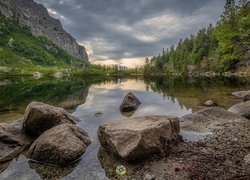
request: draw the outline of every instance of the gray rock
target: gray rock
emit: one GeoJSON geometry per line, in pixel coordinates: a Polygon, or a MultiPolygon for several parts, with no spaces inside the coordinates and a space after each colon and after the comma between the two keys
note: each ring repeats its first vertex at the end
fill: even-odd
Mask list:
{"type": "Polygon", "coordinates": [[[207,106],[211,107],[214,106],[218,106],[218,104],[212,100],[209,100],[205,102],[204,105],[207,106]]]}
{"type": "Polygon", "coordinates": [[[22,128],[23,120],[24,119],[20,119],[18,120],[13,122],[9,124],[0,124],[0,161],[1,163],[4,162],[11,160],[14,158],[25,149],[33,142],[33,139],[26,135],[22,128]]]}
{"type": "Polygon", "coordinates": [[[248,154],[244,157],[244,161],[246,164],[250,164],[250,153],[248,154]]]}
{"type": "Polygon", "coordinates": [[[244,103],[245,101],[249,101],[250,99],[250,90],[243,98],[244,103]]]}
{"type": "Polygon", "coordinates": [[[238,92],[233,92],[232,95],[233,95],[240,98],[244,99],[244,98],[247,94],[249,98],[250,96],[250,91],[236,91],[238,92]]]}
{"type": "Polygon", "coordinates": [[[29,134],[33,136],[38,136],[42,134],[45,131],[53,127],[58,125],[67,123],[70,124],[76,124],[75,120],[77,119],[71,115],[66,111],[62,108],[56,107],[46,104],[39,102],[31,102],[26,109],[24,117],[23,127],[25,131],[29,134]]]}
{"type": "Polygon", "coordinates": [[[123,112],[130,112],[134,111],[140,106],[141,102],[135,97],[133,93],[128,93],[125,97],[121,105],[120,106],[120,111],[123,112]]]}
{"type": "Polygon", "coordinates": [[[155,153],[159,153],[162,149],[169,148],[168,144],[178,136],[180,129],[179,121],[178,118],[171,117],[165,116],[150,116],[146,117],[142,117],[130,118],[123,120],[104,124],[99,127],[98,132],[98,138],[102,146],[115,155],[125,160],[129,161],[142,160],[146,158],[151,154],[155,153]]]}
{"type": "Polygon", "coordinates": [[[143,180],[155,180],[156,178],[154,175],[146,174],[143,180]]]}
{"type": "Polygon", "coordinates": [[[47,164],[45,164],[37,162],[30,160],[28,163],[31,169],[34,170],[35,170],[36,174],[38,174],[39,175],[41,179],[45,180],[56,180],[63,179],[73,171],[74,171],[77,166],[79,163],[79,161],[75,162],[76,163],[71,163],[71,164],[64,167],[58,166],[50,166],[47,164]]]}
{"type": "Polygon", "coordinates": [[[241,122],[246,120],[246,119],[237,114],[230,112],[218,107],[209,107],[193,113],[192,114],[186,115],[180,118],[182,131],[183,130],[189,132],[210,132],[215,129],[220,128],[220,124],[234,122],[241,122]]]}
{"type": "Polygon", "coordinates": [[[32,0],[5,0],[0,2],[0,13],[7,17],[11,17],[16,16],[18,19],[21,25],[30,27],[32,33],[36,36],[46,36],[53,42],[58,46],[66,51],[70,54],[82,60],[88,61],[88,56],[84,46],[79,45],[73,37],[69,33],[65,32],[59,20],[54,18],[50,16],[46,8],[42,5],[37,3],[32,0]]]}
{"type": "Polygon", "coordinates": [[[228,111],[231,112],[236,113],[246,118],[250,119],[250,101],[245,101],[247,102],[243,102],[235,105],[229,108],[228,111]]]}
{"type": "Polygon", "coordinates": [[[46,131],[40,136],[35,140],[29,149],[28,153],[28,157],[39,162],[52,164],[62,166],[66,165],[80,158],[85,151],[88,146],[91,142],[90,138],[86,132],[82,129],[74,125],[67,124],[63,124],[52,128],[46,131]]]}

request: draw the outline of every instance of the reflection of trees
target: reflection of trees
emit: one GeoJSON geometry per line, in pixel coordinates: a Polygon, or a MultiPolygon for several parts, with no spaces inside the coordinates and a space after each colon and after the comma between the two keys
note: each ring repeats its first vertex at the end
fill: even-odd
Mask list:
{"type": "MultiPolygon", "coordinates": [[[[89,87],[93,84],[100,84],[108,82],[115,82],[117,79],[110,78],[106,79],[76,77],[61,80],[45,78],[37,80],[29,77],[22,77],[18,78],[6,78],[10,83],[0,86],[0,111],[7,111],[16,110],[22,114],[28,104],[32,101],[39,101],[47,103],[54,105],[63,107],[71,111],[79,105],[84,103],[88,94],[89,87]]],[[[6,79],[2,79],[2,81],[6,81],[6,79]]]]}
{"type": "Polygon", "coordinates": [[[172,101],[173,103],[177,101],[182,108],[185,107],[194,109],[198,109],[202,108],[203,104],[206,100],[211,99],[218,102],[222,107],[228,108],[233,103],[237,103],[238,100],[230,97],[230,94],[235,91],[249,89],[250,85],[250,78],[228,78],[224,77],[210,78],[202,77],[198,78],[178,77],[164,77],[145,77],[144,81],[146,85],[146,90],[150,89],[155,92],[161,93],[165,99],[166,98],[172,101]]]}

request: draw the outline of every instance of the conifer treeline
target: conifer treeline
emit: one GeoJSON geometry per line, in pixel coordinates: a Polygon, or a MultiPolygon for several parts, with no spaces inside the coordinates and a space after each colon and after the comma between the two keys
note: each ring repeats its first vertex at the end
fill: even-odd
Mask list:
{"type": "Polygon", "coordinates": [[[182,40],[181,38],[176,48],[172,45],[169,49],[163,49],[162,53],[158,56],[154,56],[152,59],[146,58],[144,68],[144,74],[159,73],[177,72],[186,73],[192,67],[201,72],[211,71],[220,72],[234,71],[237,68],[245,66],[249,63],[250,51],[250,4],[248,0],[240,0],[237,5],[234,0],[227,0],[224,13],[222,14],[220,19],[214,28],[211,23],[207,28],[200,29],[196,35],[192,35],[188,38],[182,40]]]}

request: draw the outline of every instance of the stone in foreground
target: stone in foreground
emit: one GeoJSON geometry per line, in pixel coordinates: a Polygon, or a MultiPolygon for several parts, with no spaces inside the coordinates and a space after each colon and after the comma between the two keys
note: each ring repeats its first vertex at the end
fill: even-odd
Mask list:
{"type": "Polygon", "coordinates": [[[86,132],[82,129],[74,125],[67,124],[63,124],[52,128],[46,131],[40,136],[35,140],[29,149],[28,153],[28,157],[32,159],[43,163],[47,163],[55,165],[64,166],[80,158],[85,151],[88,146],[91,142],[90,138],[86,132]]]}
{"type": "Polygon", "coordinates": [[[45,131],[53,127],[58,125],[67,123],[70,124],[76,124],[75,122],[76,118],[75,118],[62,108],[57,107],[46,104],[39,102],[33,102],[28,105],[28,106],[25,112],[24,119],[23,127],[25,131],[29,134],[33,136],[38,136],[40,135],[45,131]]]}
{"type": "Polygon", "coordinates": [[[161,152],[162,149],[169,148],[167,145],[173,140],[177,138],[180,130],[180,126],[178,118],[171,117],[165,116],[150,116],[146,117],[142,117],[130,118],[123,120],[104,124],[99,127],[98,132],[98,138],[102,147],[106,148],[108,151],[121,158],[128,161],[133,161],[146,159],[150,154],[157,153],[161,152]]]}
{"type": "Polygon", "coordinates": [[[26,135],[22,128],[23,120],[24,119],[20,119],[13,122],[9,124],[0,123],[0,163],[11,160],[17,156],[19,154],[33,142],[33,139],[26,135]]]}
{"type": "Polygon", "coordinates": [[[216,107],[209,107],[198,111],[191,114],[186,115],[180,118],[182,130],[186,131],[199,132],[209,132],[216,128],[221,128],[221,124],[228,123],[245,121],[246,119],[237,114],[230,112],[229,112],[222,108],[216,107]]]}
{"type": "Polygon", "coordinates": [[[243,102],[235,105],[228,109],[229,113],[230,112],[236,113],[246,118],[250,119],[250,101],[245,101],[247,102],[243,102]]]}
{"type": "Polygon", "coordinates": [[[141,102],[137,99],[133,93],[128,93],[125,97],[120,107],[120,111],[123,112],[129,112],[134,111],[140,106],[141,102]]]}
{"type": "Polygon", "coordinates": [[[218,104],[212,100],[209,100],[205,102],[204,105],[209,107],[218,106],[218,104]]]}
{"type": "Polygon", "coordinates": [[[234,92],[231,94],[235,96],[243,99],[245,96],[250,94],[250,90],[248,91],[240,91],[234,92]]]}

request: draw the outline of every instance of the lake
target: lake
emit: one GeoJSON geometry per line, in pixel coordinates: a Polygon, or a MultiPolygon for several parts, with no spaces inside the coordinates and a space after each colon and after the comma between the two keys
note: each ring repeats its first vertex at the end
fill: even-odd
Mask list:
{"type": "Polygon", "coordinates": [[[250,78],[228,78],[224,77],[210,78],[158,77],[144,78],[114,78],[110,77],[104,78],[78,77],[68,77],[63,79],[45,78],[36,80],[31,77],[0,77],[0,122],[5,123],[10,122],[22,116],[27,105],[32,101],[39,101],[57,106],[63,107],[81,120],[78,125],[87,131],[93,141],[83,156],[80,161],[66,168],[60,168],[48,166],[32,162],[25,158],[24,154],[5,164],[0,170],[0,179],[49,179],[53,178],[74,179],[107,179],[104,168],[105,164],[99,156],[99,143],[97,137],[97,130],[100,124],[110,121],[114,121],[127,118],[127,116],[168,115],[180,117],[198,110],[204,108],[204,102],[210,99],[216,102],[222,107],[226,109],[235,104],[240,102],[239,99],[231,95],[231,92],[250,89],[250,78]],[[120,113],[119,108],[124,96],[127,92],[132,92],[140,100],[142,104],[134,114],[124,115],[120,113]]]}

